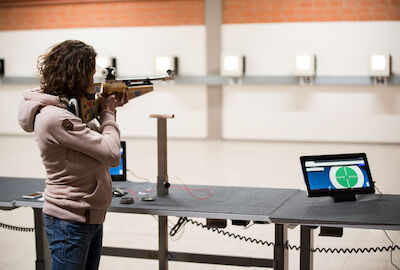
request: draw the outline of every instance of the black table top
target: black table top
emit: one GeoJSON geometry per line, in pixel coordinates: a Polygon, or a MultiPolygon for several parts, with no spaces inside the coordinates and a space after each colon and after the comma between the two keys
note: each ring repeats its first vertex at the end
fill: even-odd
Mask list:
{"type": "Polygon", "coordinates": [[[29,178],[3,177],[0,177],[0,206],[5,207],[14,207],[16,199],[23,199],[21,195],[30,194],[39,191],[43,191],[45,186],[45,179],[29,178]]]}
{"type": "Polygon", "coordinates": [[[272,223],[293,224],[320,225],[332,226],[349,227],[380,229],[387,229],[400,230],[400,195],[361,194],[356,196],[357,200],[353,201],[335,203],[331,197],[308,197],[305,191],[299,191],[274,212],[270,216],[272,223]]]}
{"type": "MultiPolygon", "coordinates": [[[[126,195],[135,198],[135,203],[130,205],[120,204],[120,198],[114,197],[109,211],[113,212],[136,213],[171,216],[179,216],[245,220],[264,221],[270,222],[269,215],[273,212],[294,194],[299,190],[291,189],[252,188],[244,187],[214,186],[194,186],[172,185],[169,190],[169,196],[156,196],[156,183],[150,183],[123,181],[125,182],[113,182],[113,187],[120,187],[133,192],[126,195]],[[155,197],[155,201],[142,201],[141,197],[150,196],[155,197]]],[[[44,190],[45,183],[44,179],[30,179],[22,178],[0,177],[0,203],[5,204],[2,206],[24,206],[28,207],[41,208],[44,203],[36,199],[24,199],[21,195],[44,190]]]]}
{"type": "Polygon", "coordinates": [[[120,198],[114,198],[110,211],[121,212],[130,212],[160,215],[183,216],[214,218],[265,221],[269,222],[269,215],[273,212],[289,198],[299,190],[292,189],[251,188],[247,187],[213,186],[195,186],[191,185],[186,188],[182,185],[171,185],[168,196],[157,197],[156,192],[155,183],[138,183],[126,181],[127,182],[114,182],[114,186],[118,186],[133,191],[137,195],[129,194],[129,196],[135,198],[134,204],[130,205],[123,205],[119,203],[120,198]],[[140,197],[149,196],[155,197],[155,201],[142,201],[140,197]],[[151,192],[141,195],[149,188],[151,192]]]}
{"type": "MultiPolygon", "coordinates": [[[[156,196],[156,183],[132,182],[126,181],[124,182],[113,182],[113,186],[123,188],[129,192],[126,196],[134,198],[134,203],[128,205],[120,204],[120,198],[114,197],[109,211],[116,212],[158,215],[247,220],[264,221],[280,224],[296,224],[367,228],[400,230],[400,195],[386,195],[370,194],[356,195],[357,201],[335,203],[331,197],[317,197],[311,198],[303,191],[292,189],[257,188],[241,187],[217,186],[171,185],[168,196],[156,196]],[[141,198],[147,196],[155,197],[155,201],[142,201],[141,198]]],[[[16,207],[21,206],[41,208],[44,203],[36,199],[23,199],[22,195],[44,190],[45,184],[45,179],[0,177],[0,207],[16,207]]]]}

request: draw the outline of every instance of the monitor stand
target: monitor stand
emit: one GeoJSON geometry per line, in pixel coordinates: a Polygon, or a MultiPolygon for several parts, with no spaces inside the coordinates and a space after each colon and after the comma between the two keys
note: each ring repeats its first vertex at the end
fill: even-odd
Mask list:
{"type": "Polygon", "coordinates": [[[356,201],[355,193],[349,192],[347,193],[340,193],[332,194],[331,196],[336,204],[338,202],[352,201],[356,201]]]}

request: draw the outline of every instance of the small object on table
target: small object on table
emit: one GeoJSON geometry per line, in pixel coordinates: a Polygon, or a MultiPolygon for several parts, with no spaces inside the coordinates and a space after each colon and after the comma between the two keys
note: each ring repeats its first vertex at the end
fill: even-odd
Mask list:
{"type": "Polygon", "coordinates": [[[150,196],[144,196],[146,197],[142,197],[141,200],[144,201],[153,201],[156,199],[154,197],[150,196]]]}
{"type": "Polygon", "coordinates": [[[134,199],[131,197],[124,197],[120,199],[120,204],[132,204],[134,203],[134,199]]]}
{"type": "Polygon", "coordinates": [[[128,192],[122,188],[116,187],[115,189],[114,187],[112,193],[113,197],[121,197],[127,194],[128,192]]]}

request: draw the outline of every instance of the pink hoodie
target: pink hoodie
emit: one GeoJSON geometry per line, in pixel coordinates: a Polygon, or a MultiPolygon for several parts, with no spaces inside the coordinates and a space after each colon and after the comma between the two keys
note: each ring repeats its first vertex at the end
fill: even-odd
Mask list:
{"type": "Polygon", "coordinates": [[[112,195],[112,184],[109,172],[109,167],[118,165],[120,161],[120,138],[119,129],[116,123],[114,114],[110,111],[103,111],[100,116],[100,133],[91,129],[77,117],[66,109],[66,105],[60,101],[59,97],[43,93],[39,88],[24,91],[23,96],[24,100],[20,103],[18,120],[22,128],[28,132],[35,132],[35,137],[41,153],[42,160],[47,172],[46,187],[44,193],[45,201],[43,211],[47,214],[61,219],[93,224],[100,224],[104,222],[106,212],[111,203],[112,195]]]}

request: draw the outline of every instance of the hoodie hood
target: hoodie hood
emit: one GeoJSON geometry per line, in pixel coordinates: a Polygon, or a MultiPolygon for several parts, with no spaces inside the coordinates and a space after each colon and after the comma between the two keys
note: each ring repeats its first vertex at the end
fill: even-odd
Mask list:
{"type": "Polygon", "coordinates": [[[52,95],[43,93],[42,89],[39,88],[29,89],[23,92],[23,100],[20,102],[18,112],[18,121],[21,127],[27,132],[34,132],[34,124],[35,118],[40,109],[46,106],[51,105],[64,108],[67,108],[67,105],[57,96],[52,95]]]}

